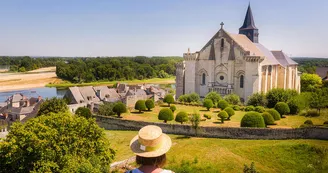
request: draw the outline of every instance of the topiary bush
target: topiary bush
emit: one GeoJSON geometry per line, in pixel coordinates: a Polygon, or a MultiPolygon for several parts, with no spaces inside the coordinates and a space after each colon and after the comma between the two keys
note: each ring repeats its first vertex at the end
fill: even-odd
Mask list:
{"type": "Polygon", "coordinates": [[[163,102],[168,103],[168,105],[169,107],[171,103],[174,103],[174,97],[171,95],[169,94],[165,96],[163,100],[163,102]]]}
{"type": "Polygon", "coordinates": [[[223,110],[226,111],[228,114],[228,118],[226,119],[230,120],[230,117],[234,115],[235,113],[235,111],[230,107],[228,107],[223,110]]]}
{"type": "Polygon", "coordinates": [[[161,109],[158,115],[158,118],[159,120],[163,120],[165,124],[166,123],[168,122],[166,121],[170,121],[174,119],[174,116],[172,110],[168,108],[164,108],[162,109],[161,109]]]}
{"type": "Polygon", "coordinates": [[[211,99],[204,99],[203,104],[203,105],[209,112],[210,108],[212,108],[214,104],[213,103],[211,99]]]}
{"type": "Polygon", "coordinates": [[[176,122],[180,122],[182,125],[185,121],[186,122],[189,120],[188,115],[185,111],[183,111],[179,112],[176,116],[175,120],[176,122]]]}
{"type": "Polygon", "coordinates": [[[247,112],[256,110],[255,109],[255,107],[251,105],[252,106],[246,106],[245,111],[247,112]]]}
{"type": "Polygon", "coordinates": [[[313,125],[313,124],[312,120],[306,120],[304,123],[304,124],[309,125],[313,125]]]}
{"type": "Polygon", "coordinates": [[[203,116],[207,119],[211,119],[213,117],[209,114],[204,114],[203,116]]]}
{"type": "Polygon", "coordinates": [[[260,93],[255,93],[248,97],[247,105],[258,106],[266,106],[268,102],[267,103],[266,95],[262,92],[260,93]]]}
{"type": "Polygon", "coordinates": [[[307,110],[303,110],[299,112],[299,116],[307,116],[307,110]]]}
{"type": "Polygon", "coordinates": [[[261,113],[265,112],[265,108],[262,106],[256,106],[255,109],[255,111],[261,113]]]}
{"type": "Polygon", "coordinates": [[[275,121],[278,120],[282,119],[281,118],[281,116],[279,112],[274,109],[269,109],[265,111],[269,113],[270,113],[275,121]]]}
{"type": "Polygon", "coordinates": [[[114,112],[119,116],[117,117],[121,117],[121,114],[127,112],[127,110],[126,105],[121,102],[117,102],[114,106],[113,108],[113,112],[114,112]]]}
{"type": "Polygon", "coordinates": [[[225,96],[224,97],[223,99],[227,101],[229,104],[236,105],[240,103],[240,97],[238,95],[234,94],[229,94],[225,96]]]}
{"type": "Polygon", "coordinates": [[[254,111],[250,112],[249,112],[245,114],[241,121],[241,127],[253,127],[264,128],[265,126],[264,118],[262,117],[260,113],[256,112],[252,112],[254,111]]]}
{"type": "Polygon", "coordinates": [[[218,118],[219,116],[221,118],[221,122],[224,123],[224,120],[228,118],[229,116],[227,112],[223,110],[224,111],[220,111],[218,114],[218,118]]]}
{"type": "Polygon", "coordinates": [[[283,102],[279,102],[275,105],[274,109],[278,111],[280,114],[282,118],[284,116],[282,115],[286,115],[289,114],[290,110],[288,106],[289,105],[283,102]]]}
{"type": "Polygon", "coordinates": [[[224,100],[220,100],[218,103],[218,109],[219,107],[222,111],[223,110],[230,105],[229,104],[228,102],[224,100]]]}
{"type": "Polygon", "coordinates": [[[307,113],[307,115],[305,116],[310,117],[316,117],[320,115],[318,111],[313,109],[312,110],[308,110],[307,113]]]}
{"type": "Polygon", "coordinates": [[[153,107],[154,109],[155,105],[153,99],[149,99],[145,101],[145,104],[149,112],[153,107]]]}
{"type": "Polygon", "coordinates": [[[213,92],[209,92],[205,97],[205,99],[209,99],[212,100],[213,104],[216,105],[218,104],[219,100],[221,100],[222,99],[220,95],[220,94],[217,93],[217,92],[211,91],[213,92]]]}
{"type": "Polygon", "coordinates": [[[279,102],[287,102],[292,98],[298,95],[298,92],[296,90],[288,89],[275,88],[267,92],[266,97],[268,101],[267,107],[272,108],[279,102]]]}
{"type": "MultiPolygon", "coordinates": [[[[299,103],[297,102],[299,102],[296,98],[294,99],[290,99],[287,103],[290,110],[290,114],[291,114],[295,115],[299,113],[300,109],[299,103]]],[[[298,99],[300,99],[299,97],[298,99]]]]}
{"type": "Polygon", "coordinates": [[[271,114],[267,112],[264,112],[262,115],[263,118],[266,125],[275,125],[275,122],[273,121],[275,121],[271,114]]]}
{"type": "Polygon", "coordinates": [[[240,110],[240,106],[236,105],[234,105],[233,108],[235,111],[239,111],[240,110]]]}
{"type": "Polygon", "coordinates": [[[146,105],[144,100],[138,100],[135,104],[135,109],[140,111],[138,112],[140,113],[145,110],[146,110],[146,105]]]}
{"type": "Polygon", "coordinates": [[[170,108],[173,113],[174,113],[176,109],[177,109],[175,105],[171,105],[170,108]]]}

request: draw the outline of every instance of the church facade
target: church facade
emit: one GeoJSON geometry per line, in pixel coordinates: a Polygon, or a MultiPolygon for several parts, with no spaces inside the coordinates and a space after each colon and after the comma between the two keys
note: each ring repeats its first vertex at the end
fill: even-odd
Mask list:
{"type": "Polygon", "coordinates": [[[256,28],[252,13],[251,7],[249,5],[243,25],[239,30],[239,34],[233,34],[228,32],[223,29],[223,23],[221,23],[221,28],[205,45],[201,50],[194,53],[188,52],[183,54],[184,62],[176,64],[176,97],[194,92],[198,93],[203,98],[208,92],[213,91],[218,92],[222,96],[233,93],[239,95],[242,100],[246,101],[249,96],[257,92],[263,92],[265,93],[271,89],[275,88],[294,89],[300,92],[300,74],[297,68],[297,63],[295,62],[282,51],[269,51],[266,47],[259,43],[259,35],[258,28],[256,28]]]}

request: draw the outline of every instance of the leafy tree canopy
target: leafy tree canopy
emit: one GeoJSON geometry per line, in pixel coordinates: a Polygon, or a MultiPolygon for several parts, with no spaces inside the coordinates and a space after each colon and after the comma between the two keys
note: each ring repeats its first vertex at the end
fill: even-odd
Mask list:
{"type": "Polygon", "coordinates": [[[53,97],[53,98],[45,100],[41,105],[39,110],[37,116],[43,115],[47,115],[51,113],[68,112],[68,108],[66,103],[64,99],[60,99],[60,98],[53,97]]]}

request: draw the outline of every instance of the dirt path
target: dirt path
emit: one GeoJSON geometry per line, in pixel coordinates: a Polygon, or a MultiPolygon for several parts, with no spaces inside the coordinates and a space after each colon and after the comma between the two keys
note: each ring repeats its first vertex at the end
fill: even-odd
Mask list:
{"type": "Polygon", "coordinates": [[[0,92],[13,90],[26,89],[40,87],[42,87],[51,82],[51,83],[60,81],[60,79],[56,77],[55,71],[55,67],[46,67],[48,68],[43,68],[32,71],[30,71],[26,73],[0,73],[0,92]]]}

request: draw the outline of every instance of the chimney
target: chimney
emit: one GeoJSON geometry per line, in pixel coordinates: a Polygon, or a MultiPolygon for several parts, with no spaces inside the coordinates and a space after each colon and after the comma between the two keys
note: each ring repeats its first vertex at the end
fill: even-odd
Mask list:
{"type": "Polygon", "coordinates": [[[25,107],[29,107],[30,106],[30,102],[27,98],[25,105],[25,107]]]}

